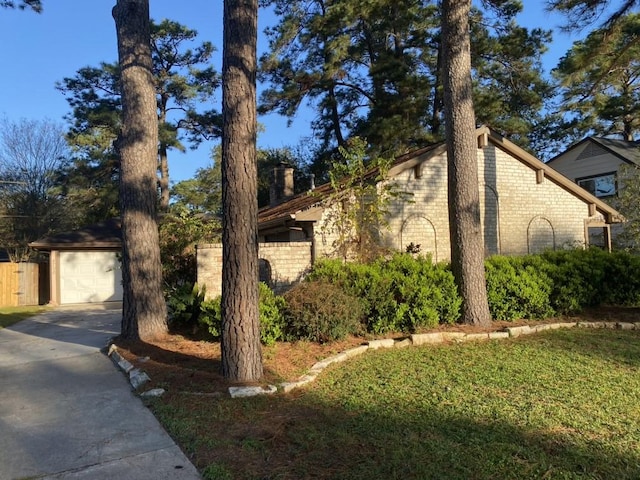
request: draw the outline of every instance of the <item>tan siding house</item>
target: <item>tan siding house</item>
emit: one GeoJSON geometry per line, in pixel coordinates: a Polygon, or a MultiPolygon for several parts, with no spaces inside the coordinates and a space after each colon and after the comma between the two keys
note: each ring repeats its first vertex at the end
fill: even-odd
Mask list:
{"type": "MultiPolygon", "coordinates": [[[[583,245],[588,244],[587,227],[607,228],[612,224],[621,221],[620,215],[611,207],[575,184],[519,147],[487,128],[477,129],[479,178],[482,220],[486,254],[526,254],[546,248],[560,248],[567,245],[583,245]]],[[[442,143],[398,157],[389,170],[386,181],[396,183],[401,191],[411,194],[412,202],[406,202],[401,198],[391,205],[390,227],[385,237],[385,243],[403,251],[409,243],[420,244],[422,251],[432,251],[436,260],[448,260],[450,256],[448,220],[446,145],[442,143]]],[[[331,185],[323,185],[311,193],[299,195],[278,205],[262,209],[259,213],[259,233],[262,242],[313,240],[316,257],[331,255],[332,240],[322,227],[328,215],[320,200],[331,193],[331,185]]]]}
{"type": "Polygon", "coordinates": [[[597,197],[604,199],[614,196],[621,186],[618,181],[620,167],[624,165],[640,165],[640,146],[638,142],[598,137],[587,137],[557,156],[551,159],[547,164],[597,197]]]}

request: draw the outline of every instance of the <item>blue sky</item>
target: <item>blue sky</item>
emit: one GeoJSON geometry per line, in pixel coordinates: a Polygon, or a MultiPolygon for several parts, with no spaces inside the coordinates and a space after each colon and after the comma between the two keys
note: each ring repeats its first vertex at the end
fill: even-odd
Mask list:
{"type": "MultiPolygon", "coordinates": [[[[0,77],[0,116],[14,122],[20,118],[35,119],[46,118],[62,122],[69,109],[64,96],[54,88],[55,82],[74,75],[79,68],[86,66],[96,66],[102,61],[112,62],[117,60],[117,49],[114,23],[110,12],[116,0],[43,0],[44,10],[40,15],[26,11],[0,10],[0,63],[2,70],[0,77]]],[[[218,49],[213,61],[217,69],[221,70],[222,26],[222,0],[150,0],[152,18],[157,21],[170,18],[198,31],[200,40],[210,40],[218,49]]],[[[545,68],[548,72],[566,52],[575,38],[560,32],[556,29],[563,19],[545,12],[542,1],[524,0],[525,11],[519,17],[520,23],[531,28],[540,27],[554,30],[554,42],[544,59],[545,68]]],[[[310,112],[301,112],[289,128],[286,120],[276,115],[259,118],[265,129],[258,141],[260,147],[294,146],[310,134],[308,126],[312,116],[310,112]]],[[[173,151],[169,157],[172,180],[177,181],[191,177],[197,168],[208,165],[211,144],[206,144],[196,151],[183,154],[173,151]]],[[[272,15],[262,11],[259,18],[260,30],[275,21],[272,15]]],[[[266,41],[261,37],[258,47],[260,52],[267,48],[266,41]]],[[[215,101],[220,102],[220,91],[215,101]]]]}

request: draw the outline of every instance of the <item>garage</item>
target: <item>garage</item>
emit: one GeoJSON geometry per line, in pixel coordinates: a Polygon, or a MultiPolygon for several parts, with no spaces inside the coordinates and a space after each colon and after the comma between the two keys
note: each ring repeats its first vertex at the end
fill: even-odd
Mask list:
{"type": "Polygon", "coordinates": [[[50,303],[55,305],[112,302],[122,301],[123,295],[120,260],[121,248],[121,225],[119,219],[113,219],[70,232],[61,233],[32,242],[30,246],[48,255],[50,271],[50,303]]]}
{"type": "Polygon", "coordinates": [[[116,301],[122,301],[122,288],[120,263],[116,252],[102,251],[61,251],[59,255],[60,297],[60,304],[90,303],[116,301]]]}

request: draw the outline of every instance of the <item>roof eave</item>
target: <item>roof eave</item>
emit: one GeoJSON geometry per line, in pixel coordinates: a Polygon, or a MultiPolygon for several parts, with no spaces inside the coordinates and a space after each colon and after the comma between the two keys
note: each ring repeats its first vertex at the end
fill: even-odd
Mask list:
{"type": "Polygon", "coordinates": [[[98,244],[82,243],[83,244],[75,243],[47,243],[33,242],[28,244],[31,248],[42,251],[59,250],[117,250],[122,248],[122,242],[102,242],[98,244]]]}

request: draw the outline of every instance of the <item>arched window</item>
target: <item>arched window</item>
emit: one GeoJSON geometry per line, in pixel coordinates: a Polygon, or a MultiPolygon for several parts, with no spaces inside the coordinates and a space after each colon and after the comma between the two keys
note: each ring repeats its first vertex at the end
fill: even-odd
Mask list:
{"type": "Polygon", "coordinates": [[[437,237],[436,230],[433,224],[428,218],[422,216],[414,215],[405,220],[402,226],[401,233],[401,245],[402,251],[407,251],[407,247],[413,246],[413,248],[423,255],[431,254],[433,262],[438,261],[437,237]]]}
{"type": "Polygon", "coordinates": [[[536,253],[540,253],[546,250],[555,250],[555,232],[551,223],[547,218],[540,216],[535,216],[529,223],[527,231],[528,253],[532,254],[536,253]]]}
{"type": "Polygon", "coordinates": [[[267,259],[259,258],[259,281],[265,283],[270,287],[274,286],[272,284],[273,279],[272,278],[272,268],[270,263],[267,259]]]}

